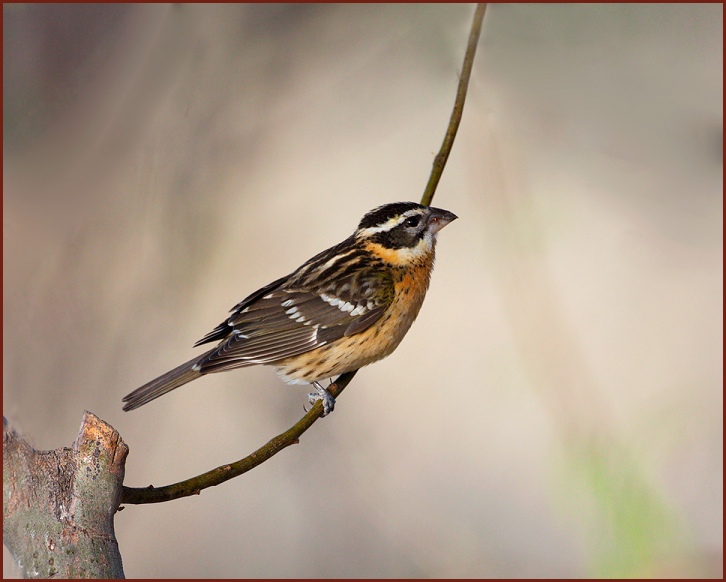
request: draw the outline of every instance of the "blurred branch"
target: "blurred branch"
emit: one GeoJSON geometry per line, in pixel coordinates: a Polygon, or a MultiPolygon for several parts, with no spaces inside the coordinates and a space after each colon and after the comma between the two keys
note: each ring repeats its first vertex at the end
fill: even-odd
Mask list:
{"type": "Polygon", "coordinates": [[[119,505],[128,447],[112,427],[86,410],[77,439],[71,448],[62,448],[51,451],[37,451],[9,425],[4,417],[3,452],[3,541],[25,577],[56,578],[124,578],[124,572],[113,525],[113,517],[119,505]]]}
{"type": "Polygon", "coordinates": [[[426,206],[430,205],[447,161],[461,120],[478,41],[487,4],[479,2],[475,11],[461,74],[454,106],[442,146],[434,161],[432,171],[420,203],[426,206]]]}
{"type": "MultiPolygon", "coordinates": [[[[321,401],[317,401],[307,414],[291,428],[277,436],[248,456],[234,463],[223,465],[198,476],[170,485],[158,488],[151,486],[140,488],[123,487],[121,503],[132,504],[158,503],[197,494],[206,488],[218,485],[250,470],[269,459],[283,449],[298,442],[299,437],[321,416],[323,410],[321,401]]],[[[421,202],[425,205],[430,205],[450,152],[462,117],[464,104],[483,19],[487,4],[478,4],[474,16],[454,106],[442,146],[434,161],[432,171],[421,202]]],[[[337,397],[351,381],[357,370],[341,375],[328,389],[333,397],[337,397]]]]}

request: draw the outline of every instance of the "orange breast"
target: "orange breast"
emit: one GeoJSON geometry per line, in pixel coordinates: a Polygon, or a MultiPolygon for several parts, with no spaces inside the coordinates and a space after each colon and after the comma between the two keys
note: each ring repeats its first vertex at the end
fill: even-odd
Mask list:
{"type": "Polygon", "coordinates": [[[279,375],[289,382],[309,382],[326,379],[364,366],[390,355],[400,343],[418,314],[423,302],[428,287],[432,261],[397,273],[400,278],[395,283],[395,292],[392,304],[377,322],[369,328],[356,335],[341,338],[330,344],[300,355],[282,360],[274,364],[279,375]]]}

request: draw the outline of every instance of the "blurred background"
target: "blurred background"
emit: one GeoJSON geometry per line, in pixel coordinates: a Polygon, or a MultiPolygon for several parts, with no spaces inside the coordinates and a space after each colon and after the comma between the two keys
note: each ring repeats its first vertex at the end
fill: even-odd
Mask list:
{"type": "MultiPolygon", "coordinates": [[[[114,521],[128,577],[544,577],[629,576],[722,577],[723,550],[723,6],[711,5],[517,5],[488,7],[461,127],[434,203],[461,217],[439,236],[437,265],[422,313],[395,355],[361,371],[340,398],[334,414],[318,422],[299,442],[250,473],[191,498],[150,506],[128,506],[114,521]]],[[[71,445],[86,409],[114,425],[130,448],[125,484],[163,486],[241,458],[300,419],[307,387],[284,385],[266,366],[208,376],[129,414],[121,411],[122,396],[199,352],[191,348],[243,297],[349,235],[365,212],[386,201],[419,200],[450,116],[474,7],[470,5],[122,5],[4,4],[3,412],[41,450],[71,445]]],[[[4,576],[17,575],[5,551],[4,576]]]]}

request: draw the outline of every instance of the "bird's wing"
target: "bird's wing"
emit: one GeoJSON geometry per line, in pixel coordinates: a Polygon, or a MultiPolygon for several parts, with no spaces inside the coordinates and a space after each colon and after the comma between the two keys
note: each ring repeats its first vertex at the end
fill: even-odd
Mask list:
{"type": "Polygon", "coordinates": [[[393,296],[393,280],[383,272],[357,272],[325,287],[325,292],[313,291],[286,282],[270,285],[239,304],[227,320],[207,336],[206,341],[223,337],[224,341],[200,361],[200,372],[205,373],[256,364],[266,364],[307,352],[332,342],[346,335],[350,336],[361,332],[377,321],[389,305],[393,296]]]}
{"type": "Polygon", "coordinates": [[[194,347],[207,343],[215,341],[219,341],[228,337],[231,332],[230,321],[235,314],[238,313],[268,293],[278,288],[286,282],[291,277],[289,275],[276,280],[253,293],[229,310],[233,314],[229,319],[222,322],[218,326],[195,343],[194,347]]]}

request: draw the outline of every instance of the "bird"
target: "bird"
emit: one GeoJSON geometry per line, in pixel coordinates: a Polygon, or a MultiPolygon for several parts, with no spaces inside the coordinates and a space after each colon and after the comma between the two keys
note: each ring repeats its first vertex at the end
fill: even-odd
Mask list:
{"type": "Polygon", "coordinates": [[[123,410],[130,411],[207,374],[255,365],[271,365],[284,382],[293,384],[310,383],[316,391],[307,395],[311,404],[323,400],[322,417],[334,410],[335,398],[319,382],[360,368],[390,355],[398,346],[416,318],[425,298],[434,264],[437,232],[458,217],[453,212],[412,202],[393,202],[377,207],[365,214],[353,234],[338,244],[317,254],[291,273],[272,282],[249,295],[230,310],[231,315],[196,343],[195,347],[216,341],[215,347],[147,383],[125,396],[123,410]]]}

